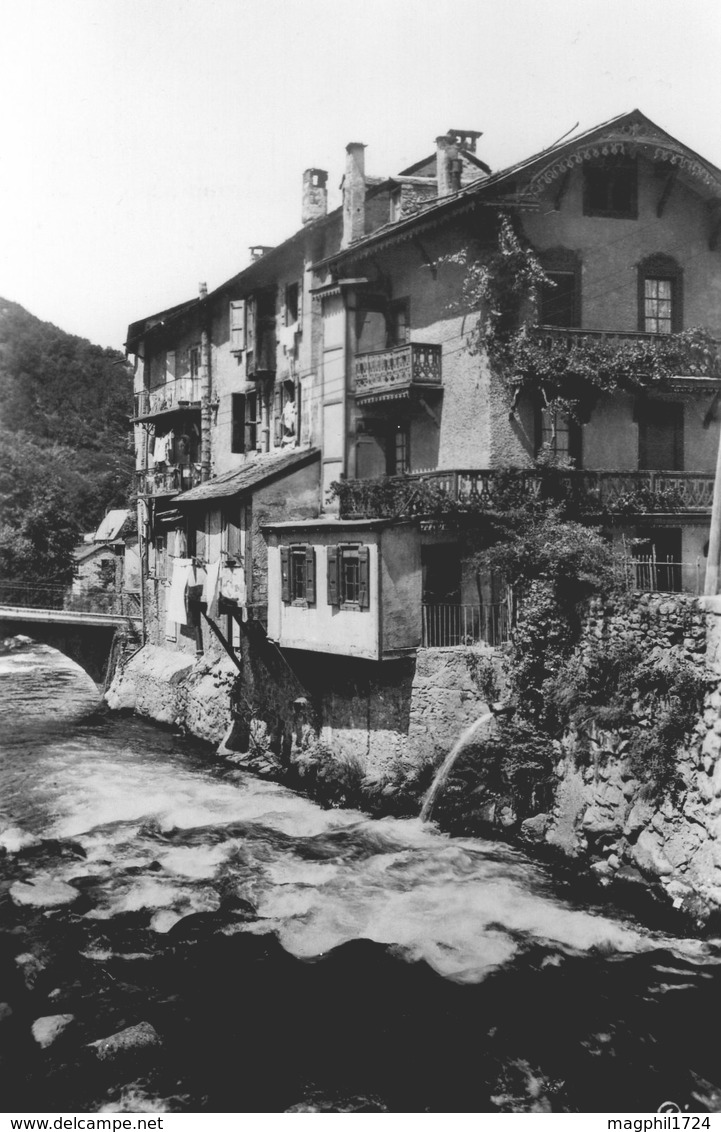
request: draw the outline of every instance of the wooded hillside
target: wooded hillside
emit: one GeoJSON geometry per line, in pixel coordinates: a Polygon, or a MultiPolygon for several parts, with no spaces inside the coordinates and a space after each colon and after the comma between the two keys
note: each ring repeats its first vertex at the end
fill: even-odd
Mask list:
{"type": "Polygon", "coordinates": [[[0,578],[34,581],[65,582],[72,575],[71,552],[83,533],[95,528],[108,507],[125,504],[130,489],[133,463],[131,436],[128,421],[132,404],[132,374],[122,354],[67,333],[35,317],[19,305],[0,298],[0,470],[0,578]]]}

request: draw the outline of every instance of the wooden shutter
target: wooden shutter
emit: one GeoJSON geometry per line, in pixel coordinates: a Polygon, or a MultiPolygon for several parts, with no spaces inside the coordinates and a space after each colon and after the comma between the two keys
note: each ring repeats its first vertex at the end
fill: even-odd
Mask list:
{"type": "Polygon", "coordinates": [[[254,374],[257,368],[257,357],[255,356],[256,346],[256,322],[257,304],[254,296],[246,301],[245,312],[245,343],[248,354],[248,375],[254,374]]]}
{"type": "Polygon", "coordinates": [[[338,577],[339,561],[339,552],[338,547],[333,547],[329,546],[327,550],[327,600],[330,605],[339,605],[339,581],[338,577]]]}
{"type": "Polygon", "coordinates": [[[309,545],[305,547],[306,563],[306,600],[310,605],[316,602],[316,582],[315,559],[315,549],[309,545]]]}
{"type": "Polygon", "coordinates": [[[368,546],[360,546],[358,550],[359,564],[359,604],[361,608],[369,608],[369,565],[370,555],[368,546]]]}
{"type": "Polygon", "coordinates": [[[166,352],[166,382],[174,380],[176,376],[176,354],[175,350],[170,350],[166,352]]]}
{"type": "Polygon", "coordinates": [[[298,330],[302,335],[303,323],[303,290],[304,280],[301,276],[298,286],[298,301],[297,305],[298,315],[297,313],[298,330]]]}
{"type": "Polygon", "coordinates": [[[281,595],[283,603],[289,603],[291,599],[290,588],[290,549],[283,545],[280,549],[281,571],[281,595]]]}
{"type": "Polygon", "coordinates": [[[232,453],[241,453],[245,451],[245,431],[246,427],[245,418],[245,396],[242,394],[231,394],[232,417],[231,448],[232,453]]]}
{"type": "Polygon", "coordinates": [[[232,352],[239,353],[243,351],[245,347],[245,300],[230,301],[230,348],[232,352]]]}

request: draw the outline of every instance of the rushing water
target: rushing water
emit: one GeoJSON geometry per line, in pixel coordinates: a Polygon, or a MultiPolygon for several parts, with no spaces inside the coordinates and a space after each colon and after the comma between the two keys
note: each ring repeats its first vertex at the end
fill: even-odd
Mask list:
{"type": "Polygon", "coordinates": [[[701,1112],[721,1079],[711,1033],[721,1005],[721,948],[712,942],[664,935],[616,909],[573,900],[559,875],[500,843],[449,838],[419,820],[372,820],[355,811],[324,810],[300,795],[217,761],[208,749],[138,720],[99,713],[99,693],[81,670],[49,648],[35,646],[0,655],[0,845],[4,847],[0,932],[0,996],[13,1010],[0,1009],[0,1053],[10,1086],[9,1109],[52,1111],[563,1111],[654,1110],[665,1100],[701,1112]],[[152,1023],[164,1043],[160,1055],[96,1067],[86,1045],[141,1021],[152,1023]],[[54,1045],[42,1051],[30,1034],[34,1020],[59,1013],[74,1018],[54,1045]]]}

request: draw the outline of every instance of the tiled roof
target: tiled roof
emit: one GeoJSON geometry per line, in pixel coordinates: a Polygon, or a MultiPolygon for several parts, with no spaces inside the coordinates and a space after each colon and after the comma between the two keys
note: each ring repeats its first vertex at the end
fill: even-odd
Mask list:
{"type": "Polygon", "coordinates": [[[228,497],[247,492],[272,478],[281,476],[319,458],[321,451],[317,448],[298,450],[294,449],[287,453],[263,455],[240,468],[223,474],[211,480],[174,497],[175,501],[180,504],[199,502],[204,500],[228,497]]]}

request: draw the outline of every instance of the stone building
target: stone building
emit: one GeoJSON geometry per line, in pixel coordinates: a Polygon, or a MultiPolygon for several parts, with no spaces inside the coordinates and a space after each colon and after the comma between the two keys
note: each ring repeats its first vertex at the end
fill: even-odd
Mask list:
{"type": "Polygon", "coordinates": [[[303,175],[302,228],[276,248],[253,247],[249,266],[215,290],[130,325],[127,347],[137,358],[135,430],[148,642],[194,655],[205,650],[212,633],[237,660],[252,638],[273,642],[297,668],[309,654],[332,654],[362,665],[410,660],[419,647],[499,642],[507,631],[502,595],[476,574],[459,536],[430,512],[430,504],[473,501],[481,524],[484,502],[491,508],[501,472],[512,468],[529,492],[541,490],[551,464],[557,489],[583,494],[586,514],[604,522],[638,559],[639,579],[657,589],[694,589],[703,578],[719,427],[719,380],[713,340],[721,336],[721,171],[634,110],[495,174],[480,158],[478,131],[451,130],[437,139],[434,153],[392,177],[368,178],[363,144],[348,144],[341,208],[327,212],[327,174],[312,168],[303,175]],[[518,249],[531,249],[545,276],[534,286],[494,292],[494,281],[518,249]],[[510,343],[504,374],[484,333],[494,303],[497,335],[510,343]]]}

